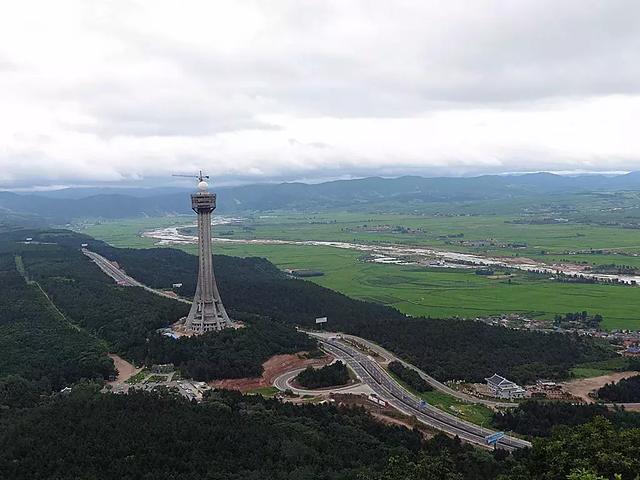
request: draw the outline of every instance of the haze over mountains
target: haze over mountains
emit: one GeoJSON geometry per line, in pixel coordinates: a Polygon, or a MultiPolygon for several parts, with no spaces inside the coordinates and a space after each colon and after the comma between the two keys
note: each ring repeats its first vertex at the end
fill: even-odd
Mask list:
{"type": "MultiPolygon", "coordinates": [[[[446,177],[430,178],[410,176],[389,179],[374,177],[352,180],[341,180],[315,184],[296,183],[262,184],[213,188],[219,195],[218,212],[224,214],[254,211],[258,212],[285,209],[302,211],[329,208],[353,209],[365,205],[373,207],[378,204],[418,205],[433,202],[445,202],[491,200],[594,191],[640,190],[640,171],[614,176],[602,175],[563,176],[549,173],[537,173],[521,175],[489,175],[474,177],[446,177]]],[[[0,192],[0,217],[14,216],[59,223],[81,218],[122,218],[192,213],[188,195],[191,190],[173,187],[148,188],[125,188],[94,187],[90,188],[71,188],[45,192],[27,193],[0,192]]]]}

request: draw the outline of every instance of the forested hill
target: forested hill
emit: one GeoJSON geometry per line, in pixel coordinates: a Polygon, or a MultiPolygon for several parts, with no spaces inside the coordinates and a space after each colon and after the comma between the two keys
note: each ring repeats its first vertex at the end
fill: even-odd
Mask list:
{"type": "Polygon", "coordinates": [[[506,329],[469,321],[409,318],[387,306],[356,300],[308,281],[289,278],[264,259],[215,256],[214,262],[223,301],[232,314],[255,322],[248,334],[232,335],[234,342],[226,341],[227,334],[206,336],[204,340],[176,341],[157,335],[149,337],[149,333],[176,320],[186,313],[185,305],[135,288],[116,287],[79,250],[80,243],[89,242],[92,249],[119,263],[130,275],[155,288],[170,288],[174,282],[183,282],[180,293],[187,297],[193,295],[197,273],[197,257],[175,249],[118,249],[69,231],[23,231],[13,234],[17,239],[26,236],[56,245],[30,245],[23,255],[25,266],[42,285],[59,308],[82,327],[98,333],[119,352],[135,361],[172,361],[183,366],[193,376],[204,379],[259,374],[260,364],[271,354],[289,352],[311,347],[301,336],[292,335],[292,325],[314,326],[316,317],[329,316],[329,328],[355,334],[376,341],[441,380],[458,379],[481,381],[496,371],[516,381],[525,382],[541,377],[563,378],[576,363],[606,359],[614,353],[595,340],[559,334],[547,334],[506,329]],[[220,369],[210,353],[223,346],[238,363],[220,369]],[[256,345],[268,345],[266,349],[256,349],[256,345]],[[261,325],[266,321],[272,322],[271,327],[261,325]]]}
{"type": "Polygon", "coordinates": [[[79,250],[79,246],[86,238],[65,230],[5,232],[0,239],[0,261],[3,285],[0,295],[0,352],[0,406],[4,404],[2,375],[15,373],[34,383],[34,390],[48,391],[50,387],[59,388],[82,378],[105,378],[114,373],[113,364],[105,355],[107,351],[118,354],[137,364],[173,363],[179,366],[185,375],[201,380],[261,376],[263,362],[274,355],[315,349],[315,342],[289,325],[275,322],[263,315],[247,315],[240,311],[230,310],[234,317],[246,322],[247,328],[176,340],[161,336],[156,330],[176,322],[188,312],[188,305],[152,293],[140,288],[119,287],[79,250]],[[17,270],[17,264],[30,281],[29,285],[17,270]],[[15,241],[33,236],[33,243],[15,241]]]}
{"type": "MultiPolygon", "coordinates": [[[[233,392],[213,393],[214,397],[200,405],[170,396],[163,397],[137,392],[126,395],[97,395],[90,392],[80,392],[67,398],[53,401],[19,415],[4,419],[0,411],[0,479],[99,479],[224,480],[352,479],[382,469],[391,456],[415,456],[420,448],[420,435],[407,429],[387,426],[375,421],[364,412],[310,405],[298,406],[256,396],[242,396],[233,392]]],[[[476,452],[486,461],[493,461],[489,454],[476,452]]],[[[467,447],[466,452],[477,453],[467,447]]]]}
{"type": "MultiPolygon", "coordinates": [[[[0,372],[14,374],[0,380],[0,479],[58,478],[63,479],[235,479],[412,480],[431,479],[468,480],[599,479],[621,474],[624,480],[635,478],[640,468],[638,449],[640,431],[634,418],[617,414],[605,421],[596,410],[570,412],[577,426],[541,431],[551,438],[534,440],[532,449],[509,455],[505,451],[485,452],[440,435],[424,442],[417,431],[380,424],[362,410],[326,405],[293,405],[235,392],[211,392],[201,405],[164,393],[133,392],[128,395],[98,394],[102,383],[78,382],[70,394],[40,397],[44,393],[85,376],[99,380],[113,373],[113,366],[105,354],[107,344],[127,357],[176,362],[187,375],[210,377],[258,375],[263,361],[271,355],[313,347],[313,342],[293,328],[294,322],[311,326],[318,309],[330,312],[332,326],[375,339],[441,378],[474,377],[499,365],[508,372],[539,372],[539,361],[561,371],[576,362],[607,355],[590,341],[558,335],[542,336],[468,322],[407,318],[388,307],[356,301],[303,280],[289,279],[264,259],[215,258],[221,283],[232,313],[246,321],[246,328],[173,341],[153,331],[184,313],[184,305],[137,288],[117,286],[80,252],[79,244],[87,241],[125,266],[161,286],[179,274],[195,275],[195,261],[186,253],[162,248],[143,251],[116,249],[66,230],[18,231],[0,233],[0,309],[0,372]],[[19,241],[27,236],[35,238],[30,244],[19,241]],[[483,355],[490,343],[491,356],[483,355]]],[[[523,431],[536,428],[533,410],[522,408],[514,418],[503,418],[505,425],[519,422],[523,431]]],[[[552,420],[567,413],[544,408],[536,414],[552,420]]]]}
{"type": "Polygon", "coordinates": [[[563,401],[547,401],[525,400],[516,408],[494,413],[493,421],[495,426],[501,430],[512,431],[525,435],[535,437],[550,436],[555,428],[559,426],[573,426],[585,424],[598,417],[605,417],[618,429],[640,428],[640,414],[622,409],[611,409],[603,404],[570,403],[563,401]]]}
{"type": "MultiPolygon", "coordinates": [[[[481,382],[496,371],[516,381],[527,382],[542,377],[559,378],[566,377],[571,367],[578,363],[607,358],[614,355],[611,350],[594,340],[561,334],[547,334],[492,327],[482,323],[450,319],[423,319],[407,317],[395,309],[382,305],[356,300],[308,281],[288,278],[265,259],[215,256],[214,262],[223,300],[228,308],[255,314],[266,315],[280,322],[314,328],[317,316],[329,316],[329,328],[359,335],[378,342],[441,380],[462,379],[481,382]]],[[[93,248],[107,257],[118,261],[132,276],[156,288],[166,288],[176,281],[183,282],[180,293],[188,297],[194,293],[197,268],[196,257],[175,249],[159,248],[143,250],[114,248],[99,242],[92,242],[93,248]]]]}
{"type": "Polygon", "coordinates": [[[640,428],[618,429],[601,417],[583,426],[556,428],[549,439],[535,439],[532,450],[524,450],[511,455],[502,450],[492,451],[481,450],[439,434],[425,442],[417,432],[397,426],[382,425],[362,410],[324,405],[294,405],[256,396],[243,396],[236,392],[214,392],[200,405],[173,396],[135,392],[125,395],[98,394],[89,385],[76,388],[69,396],[50,399],[33,408],[21,410],[0,410],[0,478],[18,480],[54,478],[62,480],[88,479],[221,480],[505,480],[598,480],[611,479],[634,480],[640,468],[640,458],[637,453],[640,440],[640,428]]]}
{"type": "MultiPolygon", "coordinates": [[[[616,176],[590,175],[573,177],[542,173],[519,175],[490,175],[475,177],[447,178],[429,178],[414,176],[387,179],[376,177],[311,184],[298,183],[262,184],[214,188],[219,195],[218,213],[227,213],[284,209],[293,210],[311,210],[337,208],[348,209],[376,208],[383,205],[397,209],[414,209],[431,202],[458,202],[508,199],[598,191],[640,190],[640,171],[616,176]]],[[[119,218],[192,213],[187,189],[152,189],[148,190],[115,189],[72,189],[51,193],[16,194],[9,192],[0,192],[0,214],[39,215],[55,223],[61,223],[79,218],[119,218]]]]}
{"type": "Polygon", "coordinates": [[[640,401],[640,375],[637,375],[622,379],[616,383],[609,383],[605,385],[596,392],[599,399],[610,402],[623,403],[634,403],[640,401]]]}
{"type": "Polygon", "coordinates": [[[0,404],[21,405],[34,401],[28,394],[15,398],[10,392],[19,385],[25,385],[24,380],[32,383],[26,390],[33,392],[57,389],[84,378],[95,379],[106,379],[115,373],[113,362],[106,355],[106,346],[95,337],[71,324],[51,305],[37,284],[25,280],[19,270],[22,266],[22,257],[16,252],[6,250],[6,245],[0,243],[0,404]]]}

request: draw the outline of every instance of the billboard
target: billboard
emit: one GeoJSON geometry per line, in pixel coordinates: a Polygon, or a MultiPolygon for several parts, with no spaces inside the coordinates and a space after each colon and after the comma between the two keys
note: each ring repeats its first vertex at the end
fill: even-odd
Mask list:
{"type": "Polygon", "coordinates": [[[326,323],[327,321],[327,317],[318,317],[320,318],[316,318],[315,321],[316,324],[326,323]]]}

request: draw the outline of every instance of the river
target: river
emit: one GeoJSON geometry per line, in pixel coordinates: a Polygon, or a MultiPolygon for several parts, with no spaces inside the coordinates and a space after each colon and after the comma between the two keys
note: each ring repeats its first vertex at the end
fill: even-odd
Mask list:
{"type": "MultiPolygon", "coordinates": [[[[242,239],[223,237],[214,237],[213,241],[219,243],[268,245],[290,245],[319,246],[360,251],[371,255],[371,262],[385,264],[408,265],[442,268],[459,268],[498,267],[540,272],[552,275],[559,272],[568,275],[577,275],[598,280],[623,282],[627,284],[640,284],[640,276],[634,275],[592,273],[583,265],[567,263],[558,263],[548,264],[524,257],[494,257],[435,249],[426,247],[391,244],[370,244],[336,241],[260,239],[242,239]]],[[[197,236],[181,234],[178,230],[190,226],[185,225],[145,231],[142,236],[156,240],[156,245],[189,244],[197,244],[197,236]]],[[[242,219],[217,217],[214,223],[218,225],[236,223],[242,219]]]]}

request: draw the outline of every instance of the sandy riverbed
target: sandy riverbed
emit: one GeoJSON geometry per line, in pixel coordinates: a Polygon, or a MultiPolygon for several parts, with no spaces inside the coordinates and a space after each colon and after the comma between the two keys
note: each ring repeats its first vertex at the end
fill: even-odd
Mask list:
{"type": "MultiPolygon", "coordinates": [[[[475,268],[481,266],[504,268],[511,268],[527,271],[545,272],[550,275],[561,272],[567,275],[580,275],[586,278],[593,278],[606,281],[613,280],[630,284],[634,282],[640,285],[640,275],[612,274],[605,274],[593,273],[585,269],[584,265],[567,263],[551,264],[542,263],[529,258],[505,256],[493,257],[476,254],[439,250],[424,246],[417,246],[390,244],[372,244],[335,241],[260,239],[225,238],[213,238],[214,242],[223,243],[269,245],[296,245],[329,247],[354,250],[369,253],[372,257],[372,261],[379,263],[406,265],[419,265],[448,268],[452,267],[461,268],[475,268]]],[[[156,244],[160,246],[176,244],[197,244],[197,237],[193,235],[185,235],[179,231],[181,227],[167,227],[144,232],[142,236],[156,240],[156,244]]],[[[221,219],[220,223],[232,223],[227,219],[221,219]]]]}

